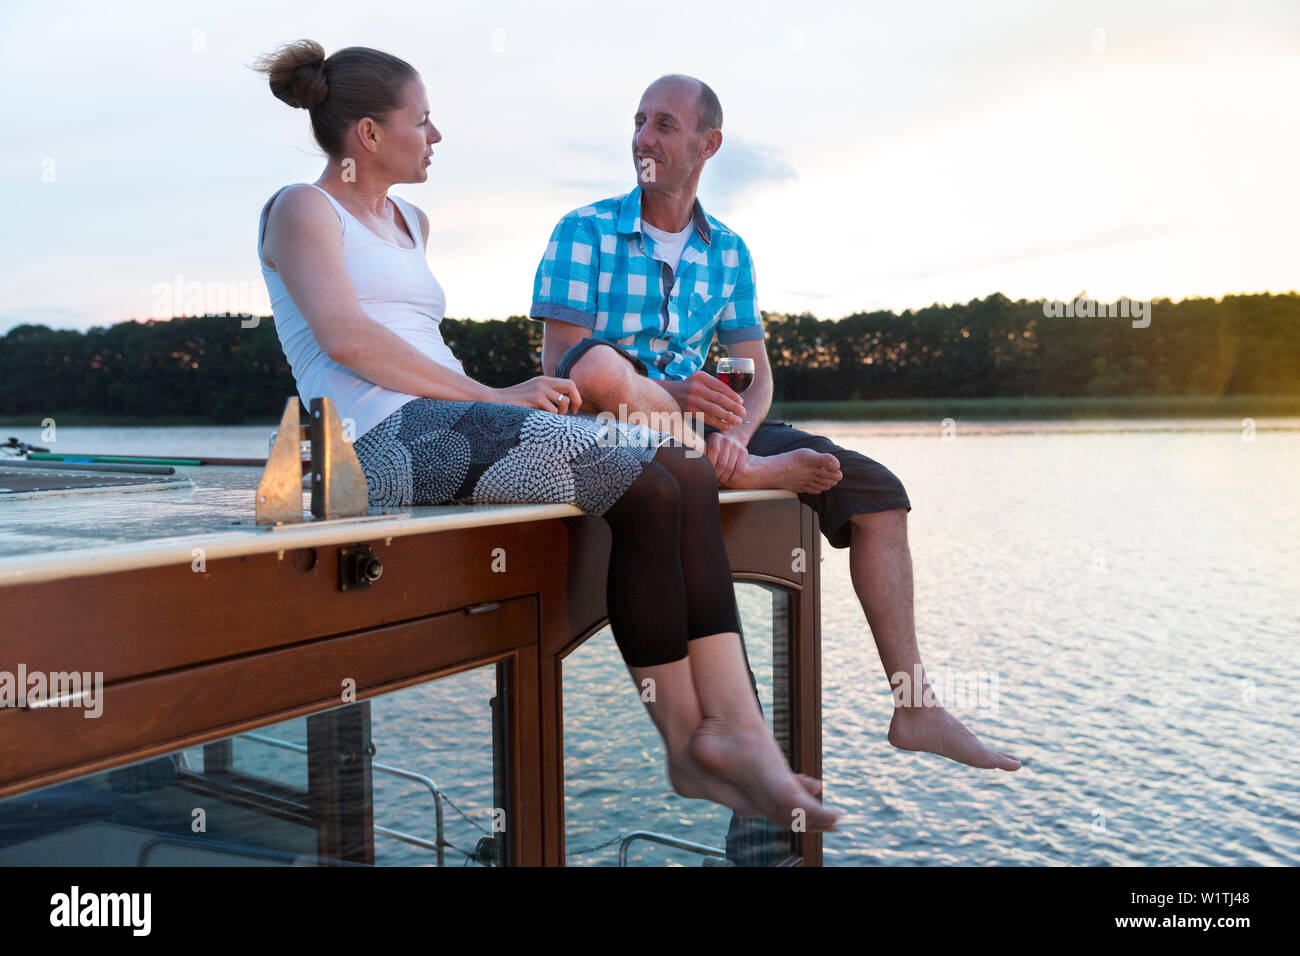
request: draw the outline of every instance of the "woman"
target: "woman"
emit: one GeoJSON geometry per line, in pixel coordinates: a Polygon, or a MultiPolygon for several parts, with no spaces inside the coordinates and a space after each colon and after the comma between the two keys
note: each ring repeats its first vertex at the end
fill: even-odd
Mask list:
{"type": "Polygon", "coordinates": [[[424,258],[430,221],[422,211],[386,192],[393,184],[424,182],[439,133],[431,123],[425,88],[411,65],[379,50],[351,47],[327,57],[315,42],[299,40],[258,61],[274,95],[293,107],[309,109],[314,136],[329,159],[316,183],[283,187],[262,207],[258,249],[279,335],[303,400],[329,395],[343,419],[351,419],[372,505],[437,504],[453,501],[571,503],[608,521],[612,534],[607,603],[615,639],[637,687],[657,689],[647,708],[666,745],[671,785],[682,796],[711,799],[748,816],[762,815],[783,826],[801,818],[810,832],[833,828],[836,815],[818,802],[819,782],[792,772],[758,711],[741,648],[729,566],[721,535],[715,475],[707,457],[687,454],[693,433],[668,437],[576,415],[582,398],[572,381],[542,375],[508,388],[492,389],[468,377],[437,331],[446,301],[424,258]]]}

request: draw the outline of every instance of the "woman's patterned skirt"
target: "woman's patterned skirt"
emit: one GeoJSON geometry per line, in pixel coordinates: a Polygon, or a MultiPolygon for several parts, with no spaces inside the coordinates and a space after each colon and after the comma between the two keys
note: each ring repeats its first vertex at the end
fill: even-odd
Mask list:
{"type": "Polygon", "coordinates": [[[360,437],[354,444],[368,486],[369,504],[377,507],[458,503],[568,503],[591,515],[601,515],[619,499],[670,436],[646,428],[589,415],[563,415],[506,404],[418,398],[408,402],[360,437]]]}

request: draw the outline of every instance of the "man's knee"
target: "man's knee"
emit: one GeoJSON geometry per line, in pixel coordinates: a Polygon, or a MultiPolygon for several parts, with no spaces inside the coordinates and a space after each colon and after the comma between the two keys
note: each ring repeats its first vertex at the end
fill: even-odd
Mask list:
{"type": "Polygon", "coordinates": [[[891,533],[906,532],[908,512],[906,508],[895,508],[887,510],[853,515],[850,519],[856,530],[869,534],[891,533]]]}
{"type": "Polygon", "coordinates": [[[633,367],[617,353],[613,346],[601,347],[589,347],[573,365],[573,372],[600,377],[621,376],[625,373],[635,374],[633,367]]]}
{"type": "Polygon", "coordinates": [[[583,353],[573,364],[568,376],[575,382],[582,393],[597,401],[611,397],[624,396],[637,377],[636,368],[612,347],[592,347],[583,353]]]}

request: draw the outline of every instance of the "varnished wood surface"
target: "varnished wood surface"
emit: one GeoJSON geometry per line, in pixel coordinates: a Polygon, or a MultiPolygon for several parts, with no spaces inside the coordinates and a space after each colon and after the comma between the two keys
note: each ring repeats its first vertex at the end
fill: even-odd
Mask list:
{"type": "MultiPolygon", "coordinates": [[[[103,717],[87,720],[79,708],[0,711],[0,797],[338,706],[341,679],[352,677],[359,700],[496,661],[508,666],[511,863],[562,865],[564,861],[563,658],[603,624],[608,532],[603,520],[567,515],[470,526],[432,525],[420,532],[395,535],[364,525],[331,544],[221,556],[34,581],[13,580],[0,590],[4,624],[0,670],[103,671],[105,683],[103,717]],[[368,544],[383,563],[382,578],[370,589],[338,590],[338,546],[368,544]]],[[[818,574],[818,534],[815,516],[790,495],[777,494],[723,498],[723,525],[734,575],[788,588],[797,625],[792,660],[797,693],[792,712],[796,769],[821,776],[818,574]],[[806,551],[799,570],[791,552],[806,551]]],[[[820,864],[820,838],[804,836],[799,850],[804,863],[820,864]]]]}

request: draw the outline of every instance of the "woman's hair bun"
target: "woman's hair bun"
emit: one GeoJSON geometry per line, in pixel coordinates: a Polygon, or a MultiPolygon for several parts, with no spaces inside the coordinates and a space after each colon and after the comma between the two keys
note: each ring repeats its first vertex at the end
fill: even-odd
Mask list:
{"type": "Polygon", "coordinates": [[[321,45],[309,40],[301,40],[285,45],[254,63],[253,68],[267,74],[272,94],[292,107],[308,109],[313,134],[324,153],[335,160],[345,156],[358,122],[367,117],[381,123],[394,112],[403,108],[411,81],[418,79],[418,74],[409,63],[383,51],[364,47],[342,47],[326,58],[321,45]]]}
{"type": "Polygon", "coordinates": [[[271,91],[278,98],[292,107],[311,110],[324,100],[328,92],[324,49],[316,42],[306,39],[283,45],[273,53],[259,57],[253,68],[268,75],[271,91]]]}

